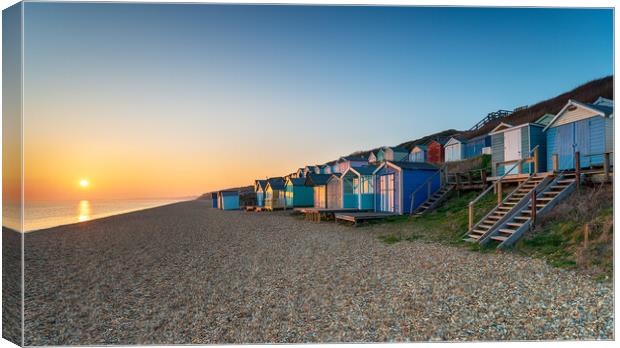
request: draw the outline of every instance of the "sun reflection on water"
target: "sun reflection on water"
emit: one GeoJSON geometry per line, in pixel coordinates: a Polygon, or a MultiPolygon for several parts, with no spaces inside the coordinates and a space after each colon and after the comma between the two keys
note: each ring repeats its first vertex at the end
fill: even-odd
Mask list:
{"type": "Polygon", "coordinates": [[[91,215],[91,211],[90,202],[87,200],[82,200],[79,202],[78,211],[78,221],[81,222],[89,220],[91,215]]]}

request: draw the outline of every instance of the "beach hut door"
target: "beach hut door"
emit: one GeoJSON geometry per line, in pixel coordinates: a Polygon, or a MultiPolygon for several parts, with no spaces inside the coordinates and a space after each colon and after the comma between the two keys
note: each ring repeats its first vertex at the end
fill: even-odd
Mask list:
{"type": "MultiPolygon", "coordinates": [[[[521,129],[516,129],[514,130],[506,131],[504,134],[504,161],[515,161],[521,159],[521,129]]],[[[505,170],[511,169],[516,163],[510,163],[505,165],[505,170]]],[[[513,168],[509,174],[518,174],[518,167],[513,168]]]]}
{"type": "Polygon", "coordinates": [[[380,184],[381,188],[380,197],[380,210],[386,212],[394,212],[394,174],[385,175],[381,176],[380,180],[381,180],[380,184]]]}

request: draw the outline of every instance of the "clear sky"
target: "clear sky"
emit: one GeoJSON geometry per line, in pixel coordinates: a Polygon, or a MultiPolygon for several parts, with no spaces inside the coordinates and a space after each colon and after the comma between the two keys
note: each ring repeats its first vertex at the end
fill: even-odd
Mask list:
{"type": "Polygon", "coordinates": [[[489,112],[531,104],[613,72],[613,23],[612,10],[277,6],[27,3],[25,9],[25,62],[24,99],[26,199],[36,200],[94,198],[172,197],[198,194],[223,187],[253,184],[253,179],[287,174],[306,164],[322,163],[357,150],[396,144],[449,128],[467,129],[489,112]],[[87,193],[77,185],[84,177],[91,182],[87,193]]]}

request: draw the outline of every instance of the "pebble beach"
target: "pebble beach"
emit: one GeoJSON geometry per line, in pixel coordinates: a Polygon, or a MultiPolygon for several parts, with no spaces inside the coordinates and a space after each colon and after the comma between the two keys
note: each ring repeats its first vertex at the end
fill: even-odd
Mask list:
{"type": "Polygon", "coordinates": [[[552,267],[543,261],[510,254],[480,253],[457,247],[419,241],[404,242],[388,245],[376,238],[383,233],[381,225],[357,228],[326,222],[314,223],[291,216],[289,212],[261,213],[209,209],[205,201],[189,201],[25,234],[25,345],[179,344],[365,342],[613,339],[613,288],[610,282],[598,282],[580,273],[552,267]]]}

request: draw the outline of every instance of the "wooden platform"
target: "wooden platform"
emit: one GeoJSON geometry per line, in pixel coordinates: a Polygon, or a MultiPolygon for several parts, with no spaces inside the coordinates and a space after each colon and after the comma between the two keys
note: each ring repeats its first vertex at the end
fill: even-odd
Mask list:
{"type": "Polygon", "coordinates": [[[334,209],[324,208],[301,208],[297,210],[305,214],[307,220],[319,222],[322,220],[330,220],[335,218],[335,214],[340,213],[350,213],[361,212],[360,210],[353,208],[338,208],[334,209]]]}
{"type": "Polygon", "coordinates": [[[355,225],[360,223],[369,221],[374,220],[379,220],[387,218],[393,216],[399,215],[394,213],[376,212],[353,212],[351,213],[338,213],[334,215],[337,222],[339,220],[344,221],[351,222],[355,225]]]}

